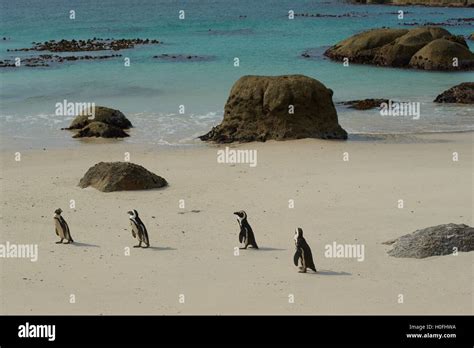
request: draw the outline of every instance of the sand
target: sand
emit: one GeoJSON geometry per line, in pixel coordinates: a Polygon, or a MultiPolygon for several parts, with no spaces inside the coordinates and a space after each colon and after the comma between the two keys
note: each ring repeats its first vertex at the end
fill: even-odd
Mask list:
{"type": "Polygon", "coordinates": [[[14,161],[14,151],[2,151],[1,156],[1,242],[38,244],[38,261],[9,258],[0,259],[1,291],[0,314],[473,314],[473,252],[422,259],[402,259],[390,257],[385,252],[391,247],[381,243],[421,228],[451,222],[473,224],[473,183],[472,132],[375,139],[359,137],[343,142],[310,139],[295,141],[244,144],[231,148],[257,150],[258,165],[216,163],[218,146],[166,148],[120,143],[95,144],[91,142],[69,149],[26,150],[21,152],[21,162],[14,161]],[[88,168],[98,161],[123,161],[125,151],[130,153],[132,162],[139,164],[168,180],[170,186],[160,190],[104,193],[91,188],[81,189],[76,185],[88,168]],[[299,274],[292,261],[294,252],[293,234],[296,227],[302,227],[320,273],[299,274]],[[239,230],[234,211],[243,209],[247,212],[261,250],[241,250],[239,256],[234,255],[239,230]],[[148,228],[152,249],[126,249],[134,245],[126,212],[136,208],[148,228]],[[73,245],[57,245],[51,216],[60,206],[77,243],[73,245]],[[364,260],[325,257],[325,246],[335,243],[364,245],[364,260]],[[459,162],[452,161],[452,152],[459,152],[459,162]],[[397,208],[399,198],[404,200],[404,209],[397,208]],[[343,161],[343,152],[348,152],[350,161],[343,161]],[[70,200],[75,200],[75,209],[69,209],[70,200]],[[294,200],[294,208],[289,208],[289,200],[294,200]],[[178,207],[182,198],[186,208],[178,207]]]}

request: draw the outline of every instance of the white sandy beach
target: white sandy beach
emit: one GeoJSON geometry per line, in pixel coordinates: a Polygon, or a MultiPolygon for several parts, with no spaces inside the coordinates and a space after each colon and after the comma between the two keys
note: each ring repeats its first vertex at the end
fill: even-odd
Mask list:
{"type": "Polygon", "coordinates": [[[1,290],[0,313],[5,314],[473,314],[473,253],[416,259],[392,258],[385,253],[391,247],[380,243],[425,227],[452,222],[473,225],[473,133],[415,135],[398,139],[337,142],[311,139],[296,141],[239,144],[238,149],[257,149],[258,165],[253,169],[247,164],[218,164],[216,152],[223,146],[184,147],[174,149],[123,144],[84,144],[72,149],[22,150],[20,163],[15,161],[14,151],[2,151],[1,156],[1,242],[39,244],[38,261],[8,258],[0,260],[1,290]],[[131,160],[166,179],[170,185],[163,190],[103,193],[93,188],[81,189],[77,184],[88,168],[100,161],[123,161],[125,152],[130,152],[131,160]],[[312,250],[318,273],[299,274],[293,263],[294,244],[293,235],[296,227],[301,227],[312,250]],[[243,250],[234,257],[234,247],[238,246],[239,227],[233,214],[235,210],[246,210],[261,250],[243,250]],[[132,249],[129,257],[123,249],[137,243],[131,236],[127,212],[137,208],[148,229],[153,249],[132,249]],[[364,244],[365,260],[324,257],[325,246],[334,242],[345,244],[364,244]],[[70,226],[76,245],[57,245],[52,216],[55,209],[60,207],[70,226]],[[452,162],[452,152],[459,152],[459,162],[452,162]],[[404,199],[404,209],[397,208],[398,199],[404,199]],[[185,209],[179,209],[179,199],[185,199],[185,209]],[[75,200],[76,209],[69,209],[70,199],[75,200]],[[343,161],[343,152],[348,152],[350,161],[343,161]],[[288,207],[290,198],[294,200],[294,209],[288,207]],[[70,294],[75,295],[75,303],[70,303],[70,294]],[[294,295],[294,303],[289,303],[289,295],[294,295]],[[179,302],[180,293],[184,295],[184,303],[179,302]],[[403,295],[403,303],[398,303],[399,294],[403,295]]]}

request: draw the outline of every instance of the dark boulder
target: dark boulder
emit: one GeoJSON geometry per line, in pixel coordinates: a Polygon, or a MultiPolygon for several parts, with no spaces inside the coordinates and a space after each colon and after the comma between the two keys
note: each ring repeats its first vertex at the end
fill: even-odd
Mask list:
{"type": "Polygon", "coordinates": [[[422,27],[420,28],[416,28],[411,30],[404,35],[381,47],[376,54],[374,58],[374,63],[377,64],[386,66],[401,67],[408,65],[413,55],[427,44],[436,39],[451,35],[446,29],[435,27],[422,27]]]}
{"type": "Polygon", "coordinates": [[[427,70],[466,70],[474,68],[474,55],[470,50],[460,43],[455,40],[451,40],[444,38],[432,41],[414,54],[409,63],[410,67],[427,70]],[[456,58],[458,64],[453,64],[456,58]]]}
{"type": "Polygon", "coordinates": [[[464,252],[468,252],[474,250],[474,228],[463,224],[455,224],[451,223],[418,230],[410,234],[405,235],[400,238],[383,243],[394,246],[388,252],[389,255],[395,257],[420,258],[424,258],[432,256],[445,255],[453,254],[455,251],[464,252]]]}
{"type": "Polygon", "coordinates": [[[80,115],[75,117],[75,118],[67,129],[67,130],[82,129],[90,123],[95,122],[100,122],[108,124],[117,127],[121,129],[128,129],[133,127],[130,121],[126,118],[124,114],[118,110],[113,109],[106,107],[96,106],[93,111],[89,110],[84,110],[85,115],[80,115]],[[93,115],[94,117],[88,115],[93,115]]]}
{"type": "Polygon", "coordinates": [[[130,136],[124,131],[120,128],[116,127],[112,125],[101,122],[92,122],[83,128],[79,130],[79,132],[74,135],[73,138],[93,137],[112,138],[121,138],[130,136]]]}
{"type": "Polygon", "coordinates": [[[221,143],[240,142],[310,138],[335,139],[347,139],[347,132],[339,126],[337,114],[332,99],[333,92],[315,79],[301,75],[288,75],[284,76],[243,76],[233,85],[225,107],[223,122],[199,139],[221,143]]]}
{"type": "Polygon", "coordinates": [[[368,98],[370,99],[356,100],[342,102],[343,105],[347,105],[351,108],[353,108],[359,110],[366,110],[374,108],[380,108],[381,104],[384,103],[389,103],[389,99],[376,99],[368,98]]]}
{"type": "Polygon", "coordinates": [[[457,103],[470,104],[474,104],[474,82],[465,82],[450,88],[437,96],[434,102],[441,103],[457,103]]]}
{"type": "Polygon", "coordinates": [[[127,162],[100,162],[89,169],[80,181],[79,185],[82,189],[91,186],[103,192],[121,191],[128,190],[143,190],[159,188],[167,186],[167,181],[163,178],[151,172],[139,165],[127,162]]]}

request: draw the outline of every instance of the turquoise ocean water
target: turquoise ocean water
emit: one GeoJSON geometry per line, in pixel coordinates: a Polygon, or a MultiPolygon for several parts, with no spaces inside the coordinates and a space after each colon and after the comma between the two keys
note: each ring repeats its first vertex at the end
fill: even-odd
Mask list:
{"type": "MultiPolygon", "coordinates": [[[[34,147],[57,146],[74,146],[81,142],[71,139],[71,134],[58,129],[68,125],[72,117],[55,116],[55,104],[64,100],[75,102],[90,102],[122,110],[136,127],[127,142],[135,143],[185,145],[198,143],[194,138],[220,122],[225,102],[232,84],[242,75],[253,74],[266,75],[303,74],[316,78],[334,90],[334,101],[374,97],[381,97],[421,103],[421,119],[382,117],[377,111],[361,112],[338,107],[340,123],[350,133],[405,133],[474,130],[474,110],[471,106],[435,105],[432,101],[440,92],[460,82],[473,81],[473,72],[443,73],[352,65],[346,68],[321,56],[326,48],[344,38],[366,29],[385,26],[398,28],[402,22],[442,22],[452,18],[474,17],[474,9],[351,5],[341,1],[271,0],[195,0],[183,1],[161,0],[78,0],[74,1],[54,0],[0,0],[0,39],[0,59],[25,57],[38,52],[6,52],[8,48],[31,47],[33,41],[69,39],[108,38],[148,38],[163,41],[162,45],[143,46],[119,52],[123,57],[111,60],[73,62],[60,64],[46,68],[1,68],[0,73],[0,133],[3,147],[26,145],[34,147]],[[163,53],[205,55],[213,56],[214,60],[203,62],[164,62],[151,57],[163,53]],[[290,10],[300,13],[340,14],[356,12],[361,17],[287,19],[290,10]],[[300,54],[308,49],[317,55],[314,59],[303,59],[300,54]],[[399,20],[397,16],[397,10],[406,10],[405,19],[399,20]],[[130,58],[132,66],[124,67],[124,57],[130,58]],[[178,19],[180,9],[185,11],[185,20],[178,19]],[[76,20],[69,19],[70,10],[75,10],[76,20]],[[234,67],[234,57],[240,58],[240,67],[234,67]],[[179,114],[179,105],[185,105],[185,114],[179,114]]],[[[466,35],[474,31],[473,27],[466,24],[461,26],[446,27],[451,33],[466,35]]]]}

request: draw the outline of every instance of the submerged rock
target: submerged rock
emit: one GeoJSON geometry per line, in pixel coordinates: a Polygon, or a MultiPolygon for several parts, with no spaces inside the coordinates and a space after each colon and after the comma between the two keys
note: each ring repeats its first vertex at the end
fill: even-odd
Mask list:
{"type": "Polygon", "coordinates": [[[167,181],[163,178],[151,172],[139,165],[127,162],[100,162],[89,169],[79,183],[80,188],[84,188],[91,186],[103,192],[107,192],[129,190],[143,190],[159,188],[167,186],[167,181]]]}
{"type": "Polygon", "coordinates": [[[295,13],[294,16],[297,17],[302,17],[321,18],[340,18],[349,17],[353,18],[368,17],[368,14],[364,13],[354,12],[347,12],[349,13],[337,14],[331,14],[311,13],[295,13]]]}
{"type": "Polygon", "coordinates": [[[33,42],[34,46],[30,48],[9,49],[6,51],[39,51],[62,52],[96,51],[107,50],[113,50],[130,49],[135,47],[135,45],[139,45],[160,44],[159,40],[142,39],[138,38],[134,39],[103,39],[94,37],[93,39],[81,40],[74,40],[76,39],[68,40],[63,39],[58,41],[53,40],[42,42],[33,42]]]}
{"type": "Polygon", "coordinates": [[[128,129],[133,127],[130,121],[126,118],[124,114],[118,110],[112,109],[107,107],[97,106],[92,110],[84,110],[84,115],[80,115],[75,117],[75,118],[67,129],[67,130],[82,129],[90,123],[95,122],[100,122],[108,124],[117,127],[121,129],[128,129]],[[94,117],[88,115],[93,115],[94,117]]]}
{"type": "Polygon", "coordinates": [[[129,135],[120,128],[106,123],[100,122],[92,122],[83,128],[79,130],[79,132],[74,135],[73,138],[91,137],[114,138],[119,138],[128,137],[129,135]]]}
{"type": "Polygon", "coordinates": [[[419,5],[423,6],[444,7],[470,7],[474,6],[472,0],[351,0],[352,3],[365,4],[375,4],[379,5],[381,4],[390,5],[419,5]]]}
{"type": "Polygon", "coordinates": [[[161,55],[157,55],[153,56],[153,58],[165,61],[187,62],[196,62],[211,61],[215,58],[212,56],[206,56],[202,55],[200,56],[196,55],[182,54],[159,54],[161,55]]]}
{"type": "Polygon", "coordinates": [[[348,101],[340,103],[343,105],[347,105],[352,108],[359,110],[366,110],[374,108],[380,108],[381,104],[384,103],[389,103],[389,99],[376,99],[368,98],[370,99],[356,100],[348,101]]]}
{"type": "Polygon", "coordinates": [[[225,107],[223,122],[199,138],[204,141],[212,141],[220,143],[262,141],[273,139],[278,140],[308,138],[337,139],[347,139],[347,133],[338,123],[337,113],[332,100],[333,92],[315,79],[301,75],[286,75],[282,76],[243,76],[233,85],[225,107]]]}
{"type": "Polygon", "coordinates": [[[338,43],[327,50],[324,54],[333,60],[342,60],[347,59],[351,62],[384,66],[412,68],[418,68],[428,70],[466,70],[474,67],[474,55],[469,49],[463,37],[452,35],[444,28],[426,26],[412,29],[374,29],[360,33],[338,43]]]}
{"type": "Polygon", "coordinates": [[[455,224],[451,223],[418,230],[410,234],[405,235],[397,239],[383,243],[393,245],[392,249],[388,251],[389,255],[395,257],[420,258],[424,258],[432,256],[453,254],[456,250],[460,252],[468,252],[474,250],[474,228],[463,224],[455,224]]]}
{"type": "MultiPolygon", "coordinates": [[[[123,56],[121,54],[103,55],[92,55],[70,56],[64,56],[48,54],[41,54],[41,55],[22,58],[21,63],[19,67],[48,67],[52,64],[73,61],[98,60],[111,59],[123,56]]],[[[14,59],[5,59],[4,61],[0,61],[0,67],[16,67],[14,59]]]]}
{"type": "Polygon", "coordinates": [[[437,96],[434,102],[441,103],[457,103],[470,104],[474,104],[474,82],[465,82],[450,88],[437,96]]]}

